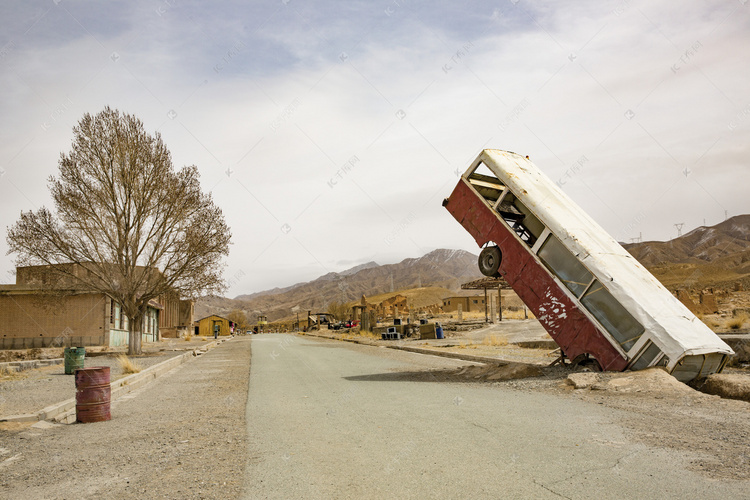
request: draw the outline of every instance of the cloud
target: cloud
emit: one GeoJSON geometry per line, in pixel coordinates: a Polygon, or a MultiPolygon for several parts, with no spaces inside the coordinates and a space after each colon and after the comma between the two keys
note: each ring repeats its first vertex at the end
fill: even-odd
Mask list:
{"type": "Polygon", "coordinates": [[[62,2],[53,10],[42,4],[3,6],[10,40],[2,59],[0,111],[6,119],[0,127],[6,140],[0,147],[0,192],[5,226],[20,212],[48,202],[45,178],[54,174],[57,156],[69,146],[72,127],[84,112],[96,112],[108,104],[141,117],[149,130],[158,130],[170,148],[176,165],[197,164],[205,187],[222,208],[235,235],[228,272],[243,271],[229,295],[286,285],[365,261],[394,262],[440,246],[476,251],[473,240],[439,204],[483,147],[509,149],[529,156],[554,180],[565,179],[564,189],[616,238],[673,238],[674,222],[686,222],[686,229],[747,210],[739,180],[746,176],[750,115],[745,89],[750,71],[741,49],[750,41],[746,5],[718,2],[686,5],[658,2],[518,2],[464,4],[409,2],[290,2],[253,3],[149,2],[90,8],[82,3],[62,2]]]}

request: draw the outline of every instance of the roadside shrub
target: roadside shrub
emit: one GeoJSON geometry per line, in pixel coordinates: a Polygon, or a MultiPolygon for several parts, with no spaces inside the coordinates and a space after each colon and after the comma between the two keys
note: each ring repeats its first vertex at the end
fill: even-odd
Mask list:
{"type": "Polygon", "coordinates": [[[727,321],[726,326],[731,329],[736,330],[741,328],[748,320],[747,314],[741,314],[727,321]]]}
{"type": "Polygon", "coordinates": [[[117,357],[118,364],[119,363],[123,373],[126,374],[130,374],[139,373],[143,368],[139,365],[131,360],[125,355],[121,355],[117,357]]]}
{"type": "Polygon", "coordinates": [[[489,346],[505,346],[509,344],[507,339],[493,334],[485,337],[482,343],[489,346]]]}

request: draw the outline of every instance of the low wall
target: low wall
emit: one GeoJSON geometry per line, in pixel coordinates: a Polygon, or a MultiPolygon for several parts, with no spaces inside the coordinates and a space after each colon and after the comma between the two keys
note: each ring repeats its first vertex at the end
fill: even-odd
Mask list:
{"type": "Polygon", "coordinates": [[[46,337],[42,336],[36,337],[0,337],[0,349],[23,349],[53,347],[65,347],[74,346],[76,347],[105,345],[105,338],[103,334],[96,336],[68,336],[64,340],[59,337],[46,337]]]}

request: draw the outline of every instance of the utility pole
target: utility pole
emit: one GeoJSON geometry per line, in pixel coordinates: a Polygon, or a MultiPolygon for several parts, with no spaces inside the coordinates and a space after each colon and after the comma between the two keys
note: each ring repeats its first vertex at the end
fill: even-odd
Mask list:
{"type": "Polygon", "coordinates": [[[682,235],[682,228],[684,225],[684,223],[676,223],[674,225],[677,230],[677,237],[681,237],[682,235]]]}

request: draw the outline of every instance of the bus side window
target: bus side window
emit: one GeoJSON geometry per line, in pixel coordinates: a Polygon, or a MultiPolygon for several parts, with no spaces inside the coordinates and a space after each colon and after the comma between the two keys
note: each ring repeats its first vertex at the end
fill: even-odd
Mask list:
{"type": "Polygon", "coordinates": [[[640,370],[648,367],[651,363],[661,352],[657,345],[651,342],[649,342],[648,346],[642,353],[638,359],[632,364],[631,369],[634,370],[640,370]]]}
{"type": "Polygon", "coordinates": [[[554,273],[578,299],[593,279],[593,275],[588,270],[560,241],[557,237],[550,235],[542,245],[538,252],[538,256],[548,269],[554,273]]]}
{"type": "Polygon", "coordinates": [[[608,290],[595,280],[581,299],[581,302],[584,306],[614,338],[627,353],[646,330],[633,317],[611,294],[608,290]]]}
{"type": "Polygon", "coordinates": [[[526,207],[511,191],[507,192],[498,205],[496,209],[503,219],[510,227],[529,247],[533,247],[537,240],[544,230],[546,228],[533,213],[529,211],[526,207]]]}

